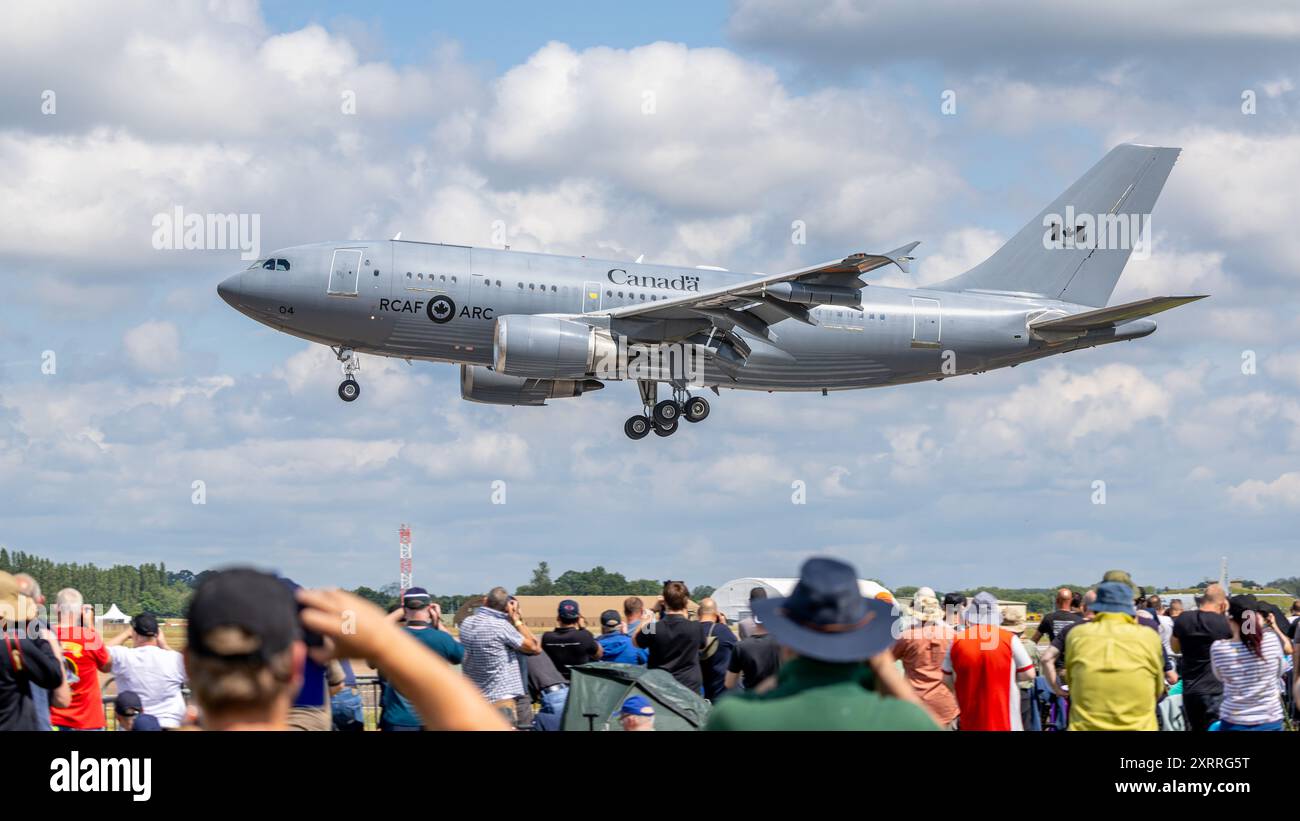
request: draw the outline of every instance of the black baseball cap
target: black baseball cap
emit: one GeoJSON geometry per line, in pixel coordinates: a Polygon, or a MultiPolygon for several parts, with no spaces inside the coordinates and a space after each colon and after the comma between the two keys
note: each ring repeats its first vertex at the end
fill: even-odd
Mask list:
{"type": "Polygon", "coordinates": [[[116,714],[126,716],[131,716],[140,714],[143,710],[142,701],[138,693],[131,691],[123,691],[118,694],[114,702],[114,707],[116,714]]]}
{"type": "Polygon", "coordinates": [[[600,620],[602,627],[611,629],[616,628],[622,621],[622,615],[616,610],[611,610],[613,609],[602,612],[600,620]]]}
{"type": "Polygon", "coordinates": [[[431,595],[424,587],[412,587],[405,591],[402,598],[403,606],[415,609],[430,606],[432,599],[431,595]]]}
{"type": "Polygon", "coordinates": [[[945,607],[954,606],[959,606],[964,607],[967,602],[967,597],[959,593],[952,592],[944,595],[943,600],[943,604],[945,607]]]}
{"type": "Polygon", "coordinates": [[[132,619],[131,626],[134,633],[146,637],[152,637],[158,635],[159,629],[158,621],[154,615],[147,613],[141,613],[132,619]]]}
{"type": "Polygon", "coordinates": [[[565,599],[559,603],[557,611],[559,618],[570,621],[577,620],[580,616],[580,611],[578,603],[571,599],[565,599]]]}
{"type": "Polygon", "coordinates": [[[282,580],[270,574],[248,568],[233,568],[214,573],[203,580],[196,589],[188,609],[188,650],[202,656],[233,661],[255,661],[265,663],[290,647],[301,635],[297,618],[297,603],[291,590],[282,580]]]}

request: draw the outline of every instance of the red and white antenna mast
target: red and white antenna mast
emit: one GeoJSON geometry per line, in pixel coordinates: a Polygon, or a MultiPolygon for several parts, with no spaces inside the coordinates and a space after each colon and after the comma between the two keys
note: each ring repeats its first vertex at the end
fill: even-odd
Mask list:
{"type": "Polygon", "coordinates": [[[410,527],[403,523],[399,529],[399,566],[400,570],[399,581],[400,595],[404,596],[406,591],[412,586],[413,557],[410,527]]]}

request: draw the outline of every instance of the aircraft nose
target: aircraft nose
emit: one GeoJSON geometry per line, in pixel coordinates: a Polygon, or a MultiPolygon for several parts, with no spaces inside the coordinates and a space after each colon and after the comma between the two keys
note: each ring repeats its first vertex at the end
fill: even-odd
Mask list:
{"type": "Polygon", "coordinates": [[[229,277],[217,285],[217,291],[220,297],[232,307],[239,308],[242,294],[241,282],[242,278],[242,272],[229,277]]]}

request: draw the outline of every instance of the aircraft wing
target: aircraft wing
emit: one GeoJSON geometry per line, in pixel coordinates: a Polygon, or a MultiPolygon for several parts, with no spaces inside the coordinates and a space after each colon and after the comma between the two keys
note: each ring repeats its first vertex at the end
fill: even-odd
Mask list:
{"type": "Polygon", "coordinates": [[[862,278],[865,273],[892,263],[907,271],[911,252],[920,242],[913,242],[884,254],[857,253],[841,259],[773,275],[767,275],[698,293],[588,313],[586,317],[606,316],[613,320],[675,320],[707,318],[720,330],[726,333],[737,327],[764,338],[769,338],[767,327],[788,318],[815,325],[808,308],[820,304],[834,304],[855,307],[860,301],[859,290],[867,284],[862,278]]]}
{"type": "Polygon", "coordinates": [[[1032,323],[1030,327],[1036,331],[1063,332],[1061,333],[1079,332],[1110,327],[1165,311],[1204,298],[1208,295],[1194,295],[1192,296],[1175,296],[1155,297],[1032,323]]]}

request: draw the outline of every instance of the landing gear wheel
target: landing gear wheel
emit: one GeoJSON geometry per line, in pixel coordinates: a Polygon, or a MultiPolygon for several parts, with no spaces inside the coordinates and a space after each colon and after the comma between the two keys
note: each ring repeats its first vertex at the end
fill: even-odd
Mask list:
{"type": "Polygon", "coordinates": [[[627,436],[634,440],[639,440],[645,437],[650,431],[652,427],[651,420],[643,415],[636,415],[629,418],[625,423],[624,429],[627,436]]]}
{"type": "Polygon", "coordinates": [[[661,437],[666,437],[670,436],[678,430],[678,423],[675,419],[673,422],[667,424],[656,422],[654,426],[654,430],[655,434],[661,437]]]}
{"type": "Polygon", "coordinates": [[[353,375],[360,367],[360,361],[354,350],[350,348],[340,346],[331,348],[339,361],[344,379],[338,388],[338,395],[344,402],[352,402],[357,399],[361,391],[359,383],[355,379],[353,375]]]}
{"type": "Polygon", "coordinates": [[[673,400],[665,400],[657,403],[654,407],[653,412],[656,423],[660,425],[675,425],[681,414],[681,408],[677,402],[673,400]]]}
{"type": "Polygon", "coordinates": [[[684,416],[688,422],[696,423],[702,421],[707,418],[710,412],[710,407],[708,401],[701,397],[691,397],[686,402],[684,406],[684,416]]]}

